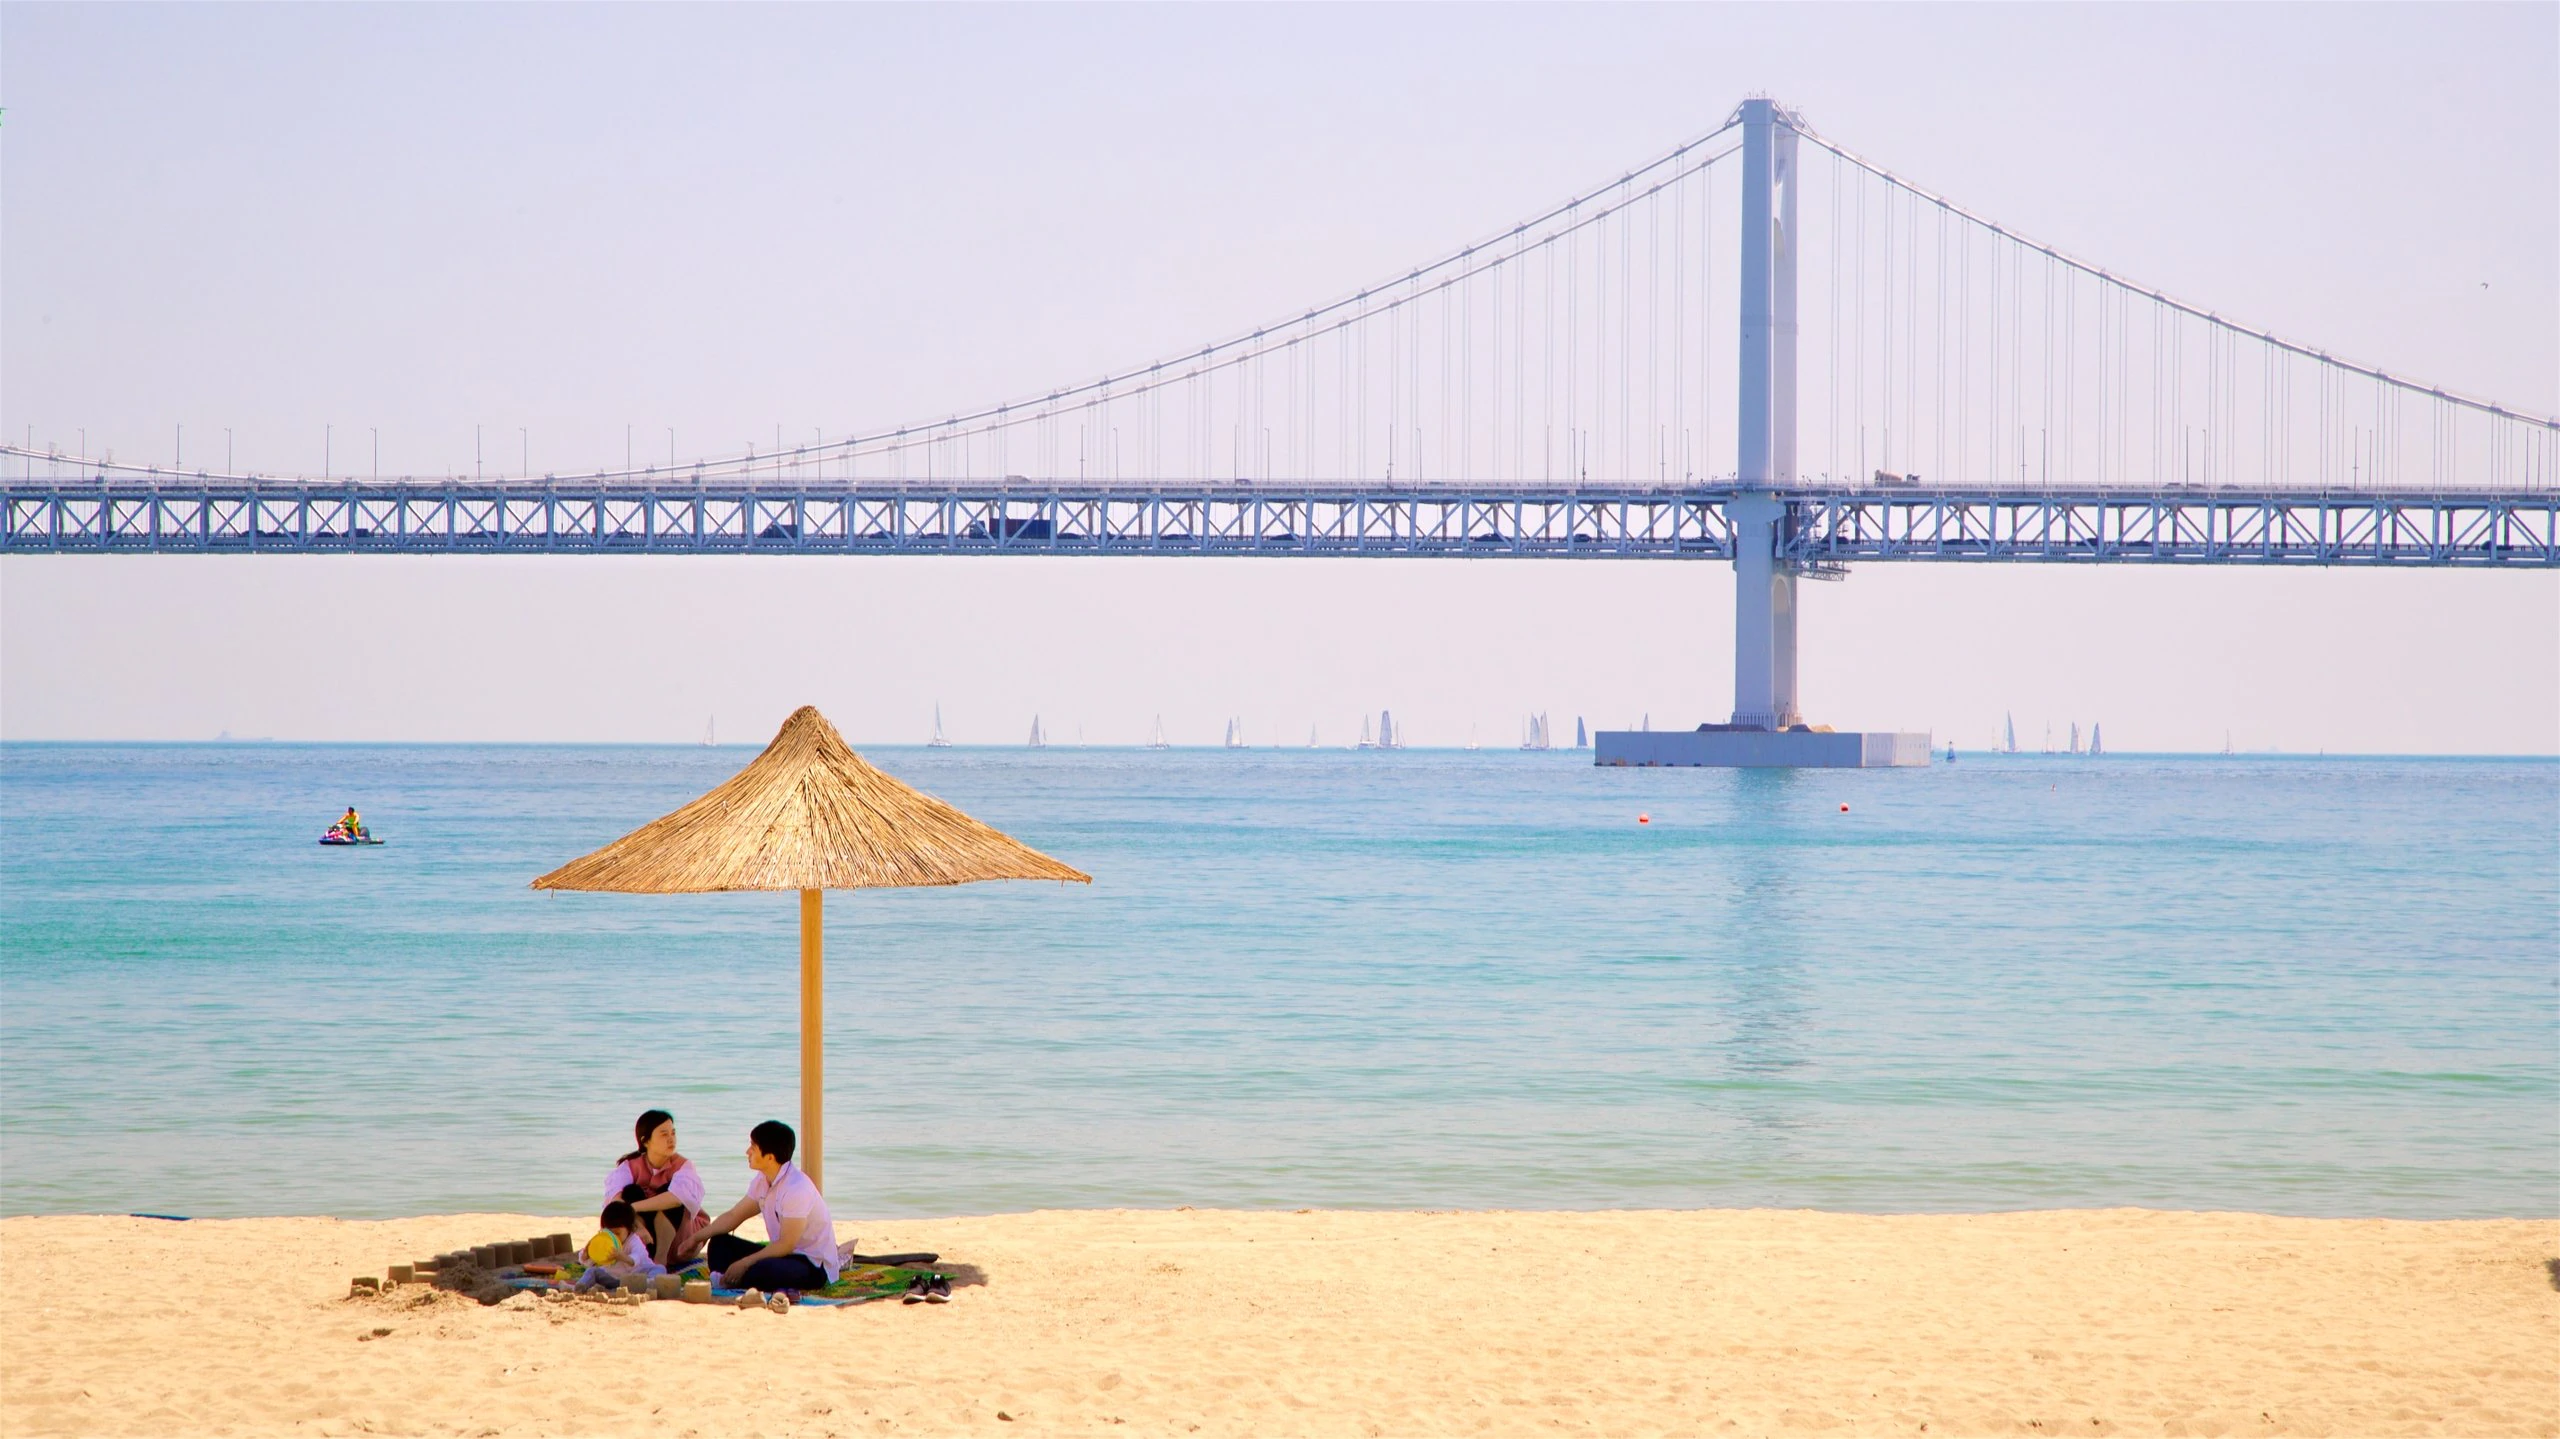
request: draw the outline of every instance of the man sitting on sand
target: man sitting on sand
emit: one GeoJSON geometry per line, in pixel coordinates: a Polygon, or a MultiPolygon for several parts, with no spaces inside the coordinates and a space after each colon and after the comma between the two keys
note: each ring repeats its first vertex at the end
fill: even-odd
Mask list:
{"type": "Polygon", "coordinates": [[[796,1135],[790,1126],[771,1119],[753,1126],[745,1156],[755,1174],[743,1199],[700,1231],[708,1243],[708,1260],[723,1287],[802,1291],[818,1290],[838,1277],[841,1261],[828,1208],[814,1183],[790,1162],[796,1150],[796,1135]],[[769,1241],[760,1247],[730,1232],[756,1211],[762,1215],[769,1241]]]}

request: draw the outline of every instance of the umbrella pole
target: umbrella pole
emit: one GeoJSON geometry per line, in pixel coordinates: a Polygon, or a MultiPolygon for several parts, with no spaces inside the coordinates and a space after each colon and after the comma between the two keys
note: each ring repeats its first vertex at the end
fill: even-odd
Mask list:
{"type": "Polygon", "coordinates": [[[800,1037],[801,1096],[798,1153],[800,1168],[822,1191],[822,1086],[823,1054],[822,1020],[823,954],[823,890],[805,889],[800,891],[801,944],[800,993],[801,1014],[800,1037]]]}

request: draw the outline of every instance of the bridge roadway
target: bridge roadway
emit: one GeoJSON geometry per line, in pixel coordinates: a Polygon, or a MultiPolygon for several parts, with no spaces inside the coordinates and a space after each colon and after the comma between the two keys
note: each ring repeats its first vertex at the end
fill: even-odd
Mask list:
{"type": "MultiPolygon", "coordinates": [[[[223,479],[173,474],[151,480],[0,479],[0,553],[793,554],[1327,556],[1731,560],[1734,486],[1354,484],[971,482],[663,482],[652,486],[567,480],[391,482],[223,479]]],[[[1837,487],[1798,484],[1772,492],[1787,503],[1779,560],[1818,577],[1851,562],[1918,561],[2560,568],[2560,490],[2397,492],[2214,488],[2040,490],[1927,486],[1837,487]]]]}

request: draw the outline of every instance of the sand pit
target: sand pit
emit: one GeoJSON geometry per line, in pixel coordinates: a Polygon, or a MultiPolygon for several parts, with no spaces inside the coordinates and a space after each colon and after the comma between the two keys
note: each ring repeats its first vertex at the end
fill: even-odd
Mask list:
{"type": "Polygon", "coordinates": [[[1759,1212],[1639,1213],[1064,1212],[841,1225],[867,1251],[932,1249],[985,1273],[946,1304],[770,1312],[664,1302],[625,1306],[474,1302],[405,1285],[378,1299],[347,1299],[350,1277],[456,1248],[572,1226],[557,1218],[481,1215],[380,1222],[17,1218],[0,1221],[0,1435],[988,1435],[1357,1436],[1553,1434],[2560,1435],[2560,1221],[2340,1221],[2119,1210],[1956,1217],[1759,1212]],[[150,1278],[120,1285],[98,1276],[137,1267],[150,1278]]]}

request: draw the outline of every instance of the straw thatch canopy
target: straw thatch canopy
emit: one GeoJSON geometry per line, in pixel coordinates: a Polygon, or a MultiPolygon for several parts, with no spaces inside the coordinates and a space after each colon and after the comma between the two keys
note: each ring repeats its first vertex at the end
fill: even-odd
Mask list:
{"type": "Polygon", "coordinates": [[[804,890],[947,885],[1001,878],[1092,882],[1090,876],[1044,855],[868,765],[815,708],[806,705],[793,713],[767,748],[738,774],[700,798],[612,843],[532,881],[535,889],[665,893],[752,890],[804,890]]]}

